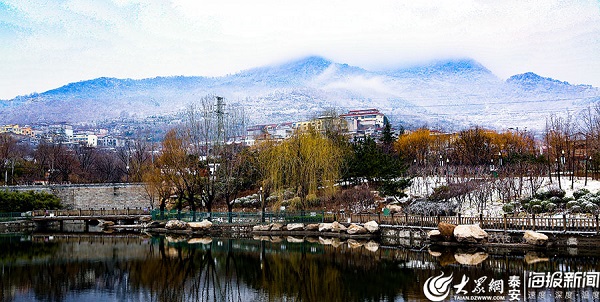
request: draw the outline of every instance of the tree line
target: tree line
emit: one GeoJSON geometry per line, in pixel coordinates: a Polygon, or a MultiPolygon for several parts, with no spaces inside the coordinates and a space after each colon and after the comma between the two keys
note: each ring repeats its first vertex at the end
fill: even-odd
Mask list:
{"type": "Polygon", "coordinates": [[[42,142],[34,147],[20,144],[12,135],[0,134],[0,183],[5,185],[30,184],[40,180],[54,183],[144,182],[149,198],[162,210],[171,208],[210,212],[216,207],[230,211],[240,205],[240,197],[256,196],[254,206],[276,209],[283,207],[300,210],[309,208],[346,209],[354,211],[372,210],[376,190],[380,195],[398,199],[404,196],[409,185],[412,195],[428,196],[433,200],[468,199],[483,207],[493,194],[508,202],[524,195],[532,195],[542,184],[542,179],[548,177],[560,187],[572,184],[575,176],[596,176],[600,162],[600,107],[591,108],[580,118],[550,116],[543,132],[536,135],[530,131],[514,129],[500,132],[475,126],[455,133],[443,133],[424,128],[394,134],[388,123],[378,139],[367,136],[350,139],[345,136],[335,112],[326,112],[328,120],[323,122],[324,128],[296,132],[288,139],[282,141],[274,140],[267,135],[252,146],[247,146],[235,139],[245,136],[246,115],[239,106],[225,104],[223,99],[213,96],[205,96],[186,108],[183,122],[169,131],[159,146],[140,137],[123,147],[114,149],[98,149],[80,145],[72,147],[42,142]]]}

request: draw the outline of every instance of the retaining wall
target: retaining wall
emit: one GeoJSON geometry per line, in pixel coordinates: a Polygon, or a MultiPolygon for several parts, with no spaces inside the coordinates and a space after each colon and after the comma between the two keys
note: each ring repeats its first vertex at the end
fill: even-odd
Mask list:
{"type": "Polygon", "coordinates": [[[151,203],[143,184],[128,184],[117,183],[113,184],[96,184],[74,185],[25,186],[14,186],[5,188],[12,191],[29,191],[44,192],[53,194],[60,198],[64,206],[68,209],[89,209],[136,208],[151,208],[151,203]]]}

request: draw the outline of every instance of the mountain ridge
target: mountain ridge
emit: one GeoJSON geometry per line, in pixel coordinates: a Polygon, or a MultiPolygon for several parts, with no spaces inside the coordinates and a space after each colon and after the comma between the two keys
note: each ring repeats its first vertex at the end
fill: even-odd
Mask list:
{"type": "Polygon", "coordinates": [[[158,77],[142,79],[123,79],[104,77],[70,83],[47,91],[0,101],[0,119],[20,123],[67,121],[77,122],[116,118],[124,112],[141,116],[168,114],[184,109],[185,105],[207,94],[223,95],[232,103],[247,107],[255,122],[295,120],[307,118],[326,108],[351,109],[356,108],[377,107],[399,123],[425,124],[435,126],[464,127],[476,123],[487,123],[494,127],[519,126],[513,124],[542,120],[542,115],[529,105],[533,99],[541,104],[548,100],[541,113],[549,111],[579,110],[584,106],[597,102],[600,95],[597,88],[589,85],[574,85],[528,72],[502,80],[477,61],[468,58],[436,61],[427,64],[386,71],[370,71],[357,66],[334,62],[321,56],[311,56],[275,65],[263,66],[220,77],[186,76],[158,77]],[[571,104],[556,104],[555,99],[571,99],[571,104]],[[519,110],[518,104],[526,110],[519,110]]]}

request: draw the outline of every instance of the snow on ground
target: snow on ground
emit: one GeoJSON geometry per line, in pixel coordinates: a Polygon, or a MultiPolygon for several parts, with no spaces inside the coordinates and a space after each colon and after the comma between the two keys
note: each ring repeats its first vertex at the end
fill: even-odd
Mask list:
{"type": "MultiPolygon", "coordinates": [[[[442,177],[431,177],[427,178],[414,178],[412,186],[408,189],[409,196],[416,196],[421,197],[429,195],[434,188],[445,184],[445,179],[442,177]]],[[[565,197],[572,197],[574,191],[583,188],[587,189],[592,193],[597,193],[600,189],[600,180],[593,180],[588,176],[587,184],[586,186],[584,177],[575,178],[572,183],[569,177],[563,177],[561,180],[561,187],[566,193],[565,197]]],[[[495,195],[493,201],[487,203],[482,213],[484,216],[495,217],[500,217],[505,213],[502,209],[504,203],[495,195]]],[[[466,203],[462,205],[460,213],[464,216],[477,216],[480,214],[475,205],[470,205],[466,203]]],[[[553,178],[553,182],[551,184],[549,178],[545,178],[542,188],[558,187],[558,183],[556,178],[553,178]]]]}

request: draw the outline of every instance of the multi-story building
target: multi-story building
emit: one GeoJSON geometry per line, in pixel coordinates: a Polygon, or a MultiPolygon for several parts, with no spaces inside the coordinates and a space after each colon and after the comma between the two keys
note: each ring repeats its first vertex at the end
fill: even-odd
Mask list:
{"type": "Polygon", "coordinates": [[[98,138],[96,135],[92,134],[81,133],[79,134],[75,134],[71,137],[70,138],[70,142],[74,144],[78,144],[83,145],[90,147],[94,147],[94,148],[98,146],[98,138]]]}
{"type": "Polygon", "coordinates": [[[340,117],[346,120],[348,125],[348,133],[354,136],[363,136],[361,135],[377,136],[377,134],[381,132],[385,125],[388,121],[387,117],[377,109],[367,109],[363,110],[350,110],[348,113],[340,115],[340,117]]]}
{"type": "Polygon", "coordinates": [[[28,136],[33,137],[34,134],[32,128],[28,126],[22,127],[21,127],[17,124],[14,124],[10,125],[6,125],[0,126],[0,133],[11,133],[19,135],[28,136]]]}

